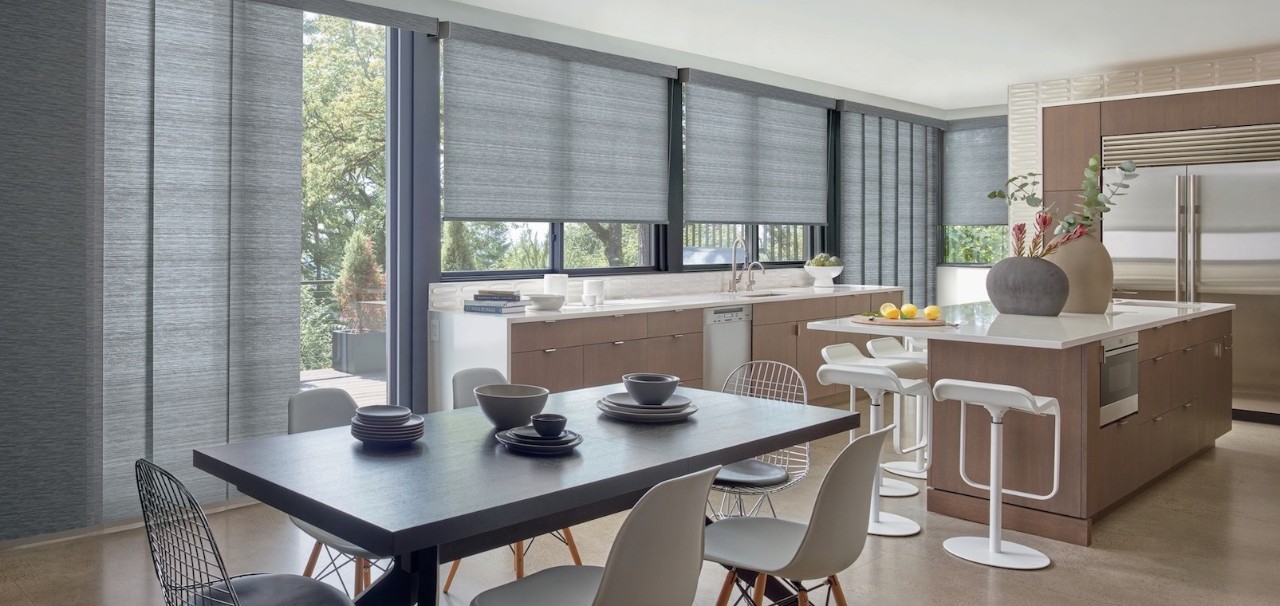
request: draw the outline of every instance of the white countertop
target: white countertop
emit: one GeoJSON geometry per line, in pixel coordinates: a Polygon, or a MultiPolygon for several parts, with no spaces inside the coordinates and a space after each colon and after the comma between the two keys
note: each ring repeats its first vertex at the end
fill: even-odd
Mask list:
{"type": "Polygon", "coordinates": [[[942,307],[942,319],[957,326],[927,327],[896,325],[873,325],[854,323],[848,318],[809,322],[809,329],[900,337],[909,337],[1053,349],[1066,349],[1112,337],[1174,322],[1232,310],[1235,305],[1210,303],[1184,304],[1156,301],[1118,300],[1112,307],[1112,311],[1104,314],[1063,314],[1053,317],[1000,314],[987,302],[942,307]]]}
{"type": "Polygon", "coordinates": [[[432,310],[441,313],[466,313],[470,317],[489,317],[511,323],[612,316],[621,314],[644,313],[775,302],[900,291],[902,287],[866,285],[838,285],[832,288],[798,287],[774,288],[752,292],[722,293],[706,293],[683,295],[656,295],[650,298],[607,300],[604,304],[593,306],[566,303],[559,311],[528,311],[504,315],[465,312],[460,309],[444,310],[432,310]],[[771,296],[758,296],[766,292],[771,296]]]}

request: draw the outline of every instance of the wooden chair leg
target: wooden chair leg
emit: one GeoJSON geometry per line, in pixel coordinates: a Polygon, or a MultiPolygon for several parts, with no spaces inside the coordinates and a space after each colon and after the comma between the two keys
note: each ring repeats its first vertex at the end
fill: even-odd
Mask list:
{"type": "Polygon", "coordinates": [[[848,606],[848,605],[838,579],[836,575],[832,575],[828,579],[831,594],[834,596],[837,606],[848,606]]]}
{"type": "Polygon", "coordinates": [[[800,590],[797,595],[797,606],[809,606],[810,603],[807,590],[800,590]]]}
{"type": "Polygon", "coordinates": [[[367,590],[372,584],[372,560],[366,560],[365,565],[363,570],[364,580],[364,588],[367,590]]]}
{"type": "Polygon", "coordinates": [[[442,593],[448,593],[452,583],[460,565],[461,558],[453,561],[442,589],[442,593]]]}
{"type": "Polygon", "coordinates": [[[515,557],[515,572],[517,580],[524,578],[524,541],[520,541],[513,545],[515,557]]]}
{"type": "Polygon", "coordinates": [[[561,531],[564,537],[571,556],[572,560],[576,566],[581,566],[582,564],[581,558],[572,534],[569,528],[565,528],[561,531]]]}
{"type": "Polygon", "coordinates": [[[319,555],[323,546],[321,542],[317,540],[312,550],[309,558],[302,574],[307,577],[311,577],[313,573],[318,560],[319,555]]]}
{"type": "Polygon", "coordinates": [[[359,595],[364,589],[364,572],[365,560],[361,558],[356,558],[354,561],[354,595],[359,595]]]}
{"type": "Polygon", "coordinates": [[[752,600],[756,606],[763,606],[763,602],[767,580],[769,576],[763,573],[758,573],[755,582],[752,600]]]}
{"type": "Polygon", "coordinates": [[[727,606],[731,597],[735,582],[737,571],[731,568],[727,573],[715,606],[727,606]]]}

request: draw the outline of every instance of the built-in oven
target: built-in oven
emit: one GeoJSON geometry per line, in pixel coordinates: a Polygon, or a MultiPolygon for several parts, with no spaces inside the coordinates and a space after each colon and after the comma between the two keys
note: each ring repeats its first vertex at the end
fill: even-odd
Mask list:
{"type": "Polygon", "coordinates": [[[1138,412],[1139,392],[1139,333],[1131,333],[1102,340],[1104,353],[1100,379],[1100,407],[1099,422],[1101,426],[1114,422],[1124,417],[1138,412]]]}

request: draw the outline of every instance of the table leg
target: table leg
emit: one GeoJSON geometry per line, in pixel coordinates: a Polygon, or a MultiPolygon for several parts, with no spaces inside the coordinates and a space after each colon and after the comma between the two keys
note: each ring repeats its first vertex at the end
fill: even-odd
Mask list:
{"type": "Polygon", "coordinates": [[[392,567],[354,601],[359,606],[438,606],[439,573],[438,548],[434,546],[396,557],[392,567]]]}

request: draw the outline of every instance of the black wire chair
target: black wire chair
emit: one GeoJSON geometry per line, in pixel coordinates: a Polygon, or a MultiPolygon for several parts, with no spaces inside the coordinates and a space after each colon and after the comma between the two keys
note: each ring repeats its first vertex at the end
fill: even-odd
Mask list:
{"type": "Polygon", "coordinates": [[[206,518],[197,501],[177,478],[160,467],[144,459],[138,459],[134,465],[141,507],[154,567],[168,606],[263,606],[293,604],[308,604],[316,606],[348,606],[353,604],[342,591],[325,584],[299,575],[255,574],[233,577],[229,575],[206,518]]]}

